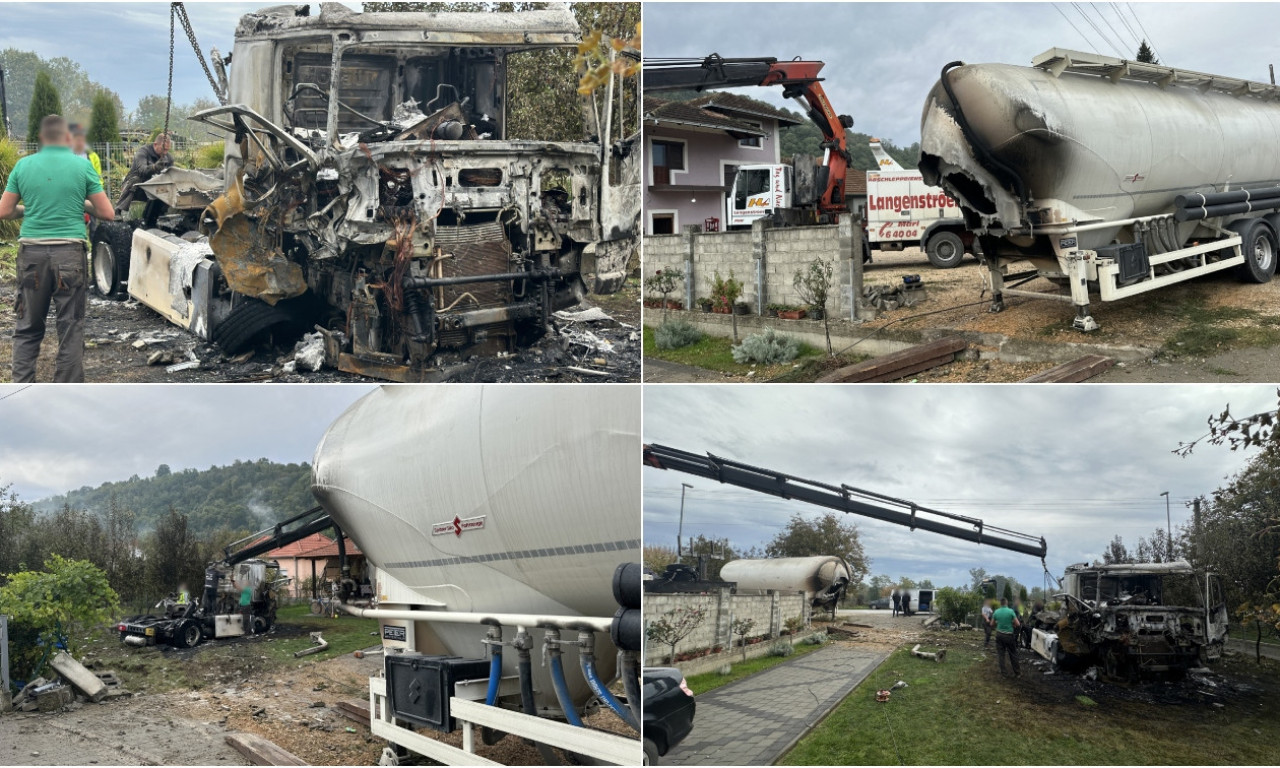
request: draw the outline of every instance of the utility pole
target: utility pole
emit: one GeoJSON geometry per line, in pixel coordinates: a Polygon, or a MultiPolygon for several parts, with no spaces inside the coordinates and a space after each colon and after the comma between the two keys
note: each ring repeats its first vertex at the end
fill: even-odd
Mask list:
{"type": "Polygon", "coordinates": [[[0,68],[0,130],[4,138],[9,138],[11,134],[10,129],[10,123],[5,86],[5,80],[3,68],[0,68]]]}
{"type": "Polygon", "coordinates": [[[689,484],[681,483],[681,501],[679,523],[677,539],[677,562],[681,561],[683,555],[682,544],[682,538],[683,518],[685,494],[686,489],[691,489],[694,487],[689,484]]]}
{"type": "Polygon", "coordinates": [[[1169,492],[1166,491],[1161,494],[1166,500],[1166,506],[1167,526],[1166,530],[1167,538],[1167,557],[1172,561],[1173,553],[1173,547],[1171,527],[1171,516],[1170,509],[1169,492]]]}

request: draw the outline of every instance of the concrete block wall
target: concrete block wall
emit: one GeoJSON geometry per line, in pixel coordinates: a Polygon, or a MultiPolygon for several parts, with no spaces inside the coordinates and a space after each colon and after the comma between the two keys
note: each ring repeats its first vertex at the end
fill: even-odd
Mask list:
{"type": "Polygon", "coordinates": [[[646,277],[661,269],[675,268],[685,273],[685,284],[680,294],[687,310],[696,310],[695,300],[710,295],[715,272],[727,279],[731,274],[744,284],[743,298],[751,308],[751,314],[761,314],[768,303],[804,304],[793,287],[795,271],[806,269],[815,257],[831,262],[833,274],[827,308],[833,317],[851,319],[853,307],[851,300],[853,222],[847,219],[840,224],[772,229],[759,222],[750,230],[715,233],[687,232],[677,235],[645,236],[643,243],[644,272],[646,277]]]}
{"type": "MultiPolygon", "coordinates": [[[[666,612],[678,609],[701,608],[706,613],[703,623],[676,646],[676,654],[713,649],[718,646],[729,649],[738,638],[731,635],[731,621],[742,618],[751,618],[755,623],[749,637],[764,635],[775,639],[779,637],[787,619],[797,616],[807,616],[807,607],[803,593],[780,593],[772,591],[760,594],[737,594],[727,587],[713,592],[695,593],[645,593],[644,612],[647,622],[660,617],[666,612]]],[[[671,650],[667,646],[646,642],[645,661],[646,665],[661,665],[671,650]]]]}

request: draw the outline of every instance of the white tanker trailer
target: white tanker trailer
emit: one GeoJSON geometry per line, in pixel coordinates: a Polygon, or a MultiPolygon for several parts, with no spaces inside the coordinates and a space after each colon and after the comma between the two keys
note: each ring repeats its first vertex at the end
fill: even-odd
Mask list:
{"type": "Polygon", "coordinates": [[[1280,212],[1280,153],[1273,148],[1280,133],[1280,90],[1271,85],[1054,48],[1033,60],[1033,66],[949,63],[927,98],[923,113],[920,168],[927,183],[940,186],[960,204],[968,229],[979,235],[991,275],[994,311],[1002,311],[1004,295],[1062,299],[1076,306],[1075,328],[1096,330],[1089,308],[1091,290],[1103,301],[1116,300],[1233,267],[1246,282],[1266,283],[1275,273],[1280,212]],[[1021,290],[1016,286],[1041,276],[1068,286],[1069,294],[1021,290]],[[1010,265],[1026,260],[1032,269],[1010,274],[1010,265]]]}
{"type": "Polygon", "coordinates": [[[377,568],[376,595],[368,607],[346,603],[347,613],[379,619],[385,654],[384,674],[370,681],[373,732],[395,745],[388,758],[406,749],[449,763],[475,764],[473,727],[484,726],[486,735],[510,733],[610,763],[639,764],[640,741],[582,727],[581,716],[597,698],[630,723],[638,723],[639,569],[640,551],[640,405],[637,387],[529,385],[523,386],[383,387],[355,403],[328,429],[314,456],[312,489],[320,504],[377,568]],[[450,732],[460,723],[465,735],[461,750],[415,732],[412,727],[450,732]],[[629,694],[624,705],[605,686],[620,674],[629,694]]]}
{"type": "Polygon", "coordinates": [[[851,573],[848,565],[841,558],[833,556],[814,556],[764,559],[743,559],[730,561],[721,568],[720,578],[727,582],[735,582],[739,591],[758,591],[803,592],[813,609],[833,610],[851,581],[851,573]]]}

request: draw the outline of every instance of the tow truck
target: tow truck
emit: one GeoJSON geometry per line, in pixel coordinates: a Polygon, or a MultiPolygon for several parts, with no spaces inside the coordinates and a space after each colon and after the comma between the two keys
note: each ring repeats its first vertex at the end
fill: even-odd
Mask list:
{"type": "Polygon", "coordinates": [[[853,126],[852,116],[836,114],[817,76],[825,64],[820,61],[780,61],[775,58],[726,58],[713,54],[703,59],[645,59],[642,84],[646,91],[710,90],[750,86],[782,86],[784,98],[795,100],[822,134],[822,162],[806,156],[793,157],[792,165],[744,165],[737,170],[731,192],[727,222],[730,228],[748,226],[756,219],[766,219],[779,226],[837,223],[840,215],[849,212],[844,192],[850,159],[844,131],[853,126]]]}
{"type": "Polygon", "coordinates": [[[335,532],[343,573],[343,584],[349,582],[349,570],[345,556],[345,539],[339,526],[320,507],[316,507],[228,545],[222,559],[207,566],[201,597],[193,601],[171,596],[160,601],[156,606],[161,612],[124,618],[117,626],[122,642],[134,646],[169,645],[182,648],[194,648],[206,639],[236,637],[267,632],[275,622],[278,590],[289,582],[275,561],[262,559],[262,555],[290,543],[327,530],[335,532]],[[240,593],[246,586],[252,590],[248,627],[239,604],[240,593]]]}

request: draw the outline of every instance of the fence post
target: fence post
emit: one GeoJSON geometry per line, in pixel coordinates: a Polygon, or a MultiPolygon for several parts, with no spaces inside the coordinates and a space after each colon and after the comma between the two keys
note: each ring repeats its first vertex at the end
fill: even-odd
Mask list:
{"type": "Polygon", "coordinates": [[[684,281],[685,295],[684,306],[686,310],[692,310],[694,301],[694,286],[695,280],[694,269],[695,235],[701,228],[690,224],[681,233],[685,277],[684,281]]]}
{"type": "Polygon", "coordinates": [[[766,316],[766,262],[767,256],[766,231],[771,224],[763,219],[755,219],[751,225],[751,242],[752,256],[756,267],[757,299],[757,315],[766,316]]]}
{"type": "Polygon", "coordinates": [[[0,615],[0,690],[3,694],[8,695],[10,688],[9,663],[9,653],[8,616],[0,615]]]}

